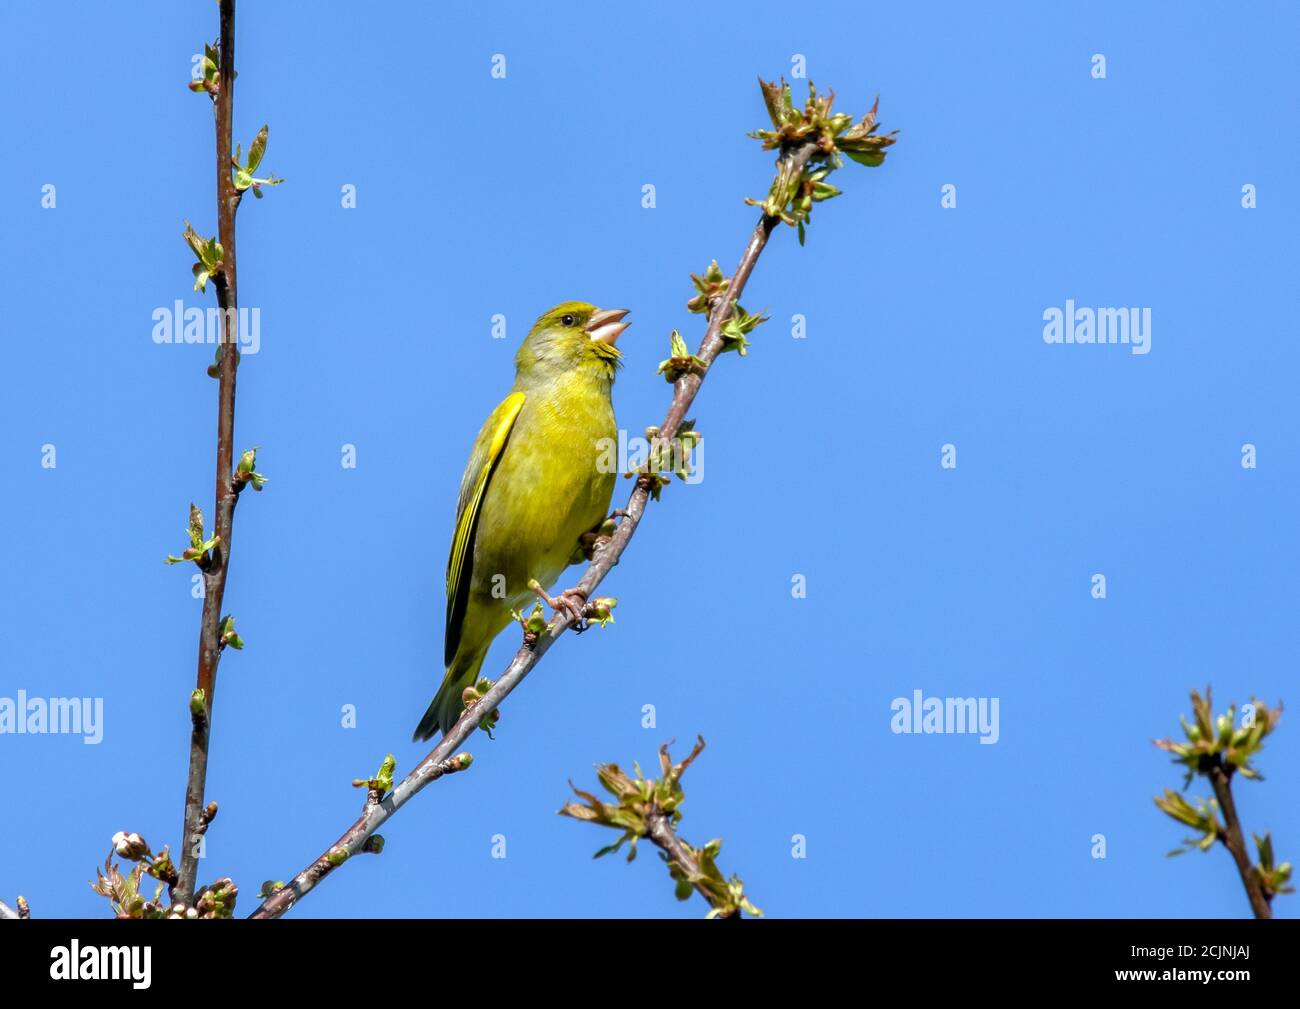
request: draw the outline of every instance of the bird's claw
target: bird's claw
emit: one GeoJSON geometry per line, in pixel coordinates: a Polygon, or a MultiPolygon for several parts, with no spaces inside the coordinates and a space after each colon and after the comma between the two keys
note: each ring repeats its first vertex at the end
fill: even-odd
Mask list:
{"type": "Polygon", "coordinates": [[[558,597],[551,597],[541,585],[534,580],[530,586],[543,602],[554,612],[566,612],[572,619],[572,626],[575,632],[580,633],[587,629],[586,613],[588,605],[587,594],[576,588],[565,589],[558,597]]]}

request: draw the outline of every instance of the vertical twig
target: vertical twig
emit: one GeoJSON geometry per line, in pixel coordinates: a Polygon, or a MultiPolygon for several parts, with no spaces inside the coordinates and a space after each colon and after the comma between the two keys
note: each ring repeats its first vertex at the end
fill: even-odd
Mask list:
{"type": "Polygon", "coordinates": [[[235,213],[240,199],[232,180],[233,95],[235,79],[235,0],[220,0],[220,88],[212,95],[216,135],[216,186],[218,237],[224,251],[222,268],[213,276],[221,316],[216,473],[216,544],[204,573],[204,595],[198,656],[196,688],[203,692],[202,711],[193,712],[189,768],[181,848],[181,865],[175,900],[186,905],[192,902],[197,874],[199,826],[203,811],[212,713],[218,665],[221,652],[219,626],[231,551],[233,518],[238,492],[232,478],[236,375],[238,357],[235,213]]]}

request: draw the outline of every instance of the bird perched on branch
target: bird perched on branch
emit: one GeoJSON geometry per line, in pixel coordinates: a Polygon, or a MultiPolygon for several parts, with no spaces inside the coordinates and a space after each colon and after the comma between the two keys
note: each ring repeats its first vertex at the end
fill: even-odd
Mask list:
{"type": "MultiPolygon", "coordinates": [[[[512,621],[511,610],[521,610],[535,598],[531,580],[548,589],[576,557],[581,536],[598,528],[608,515],[617,467],[598,465],[604,439],[618,439],[610,392],[621,355],[615,343],[628,324],[625,309],[602,310],[583,302],[565,302],[544,313],[535,323],[516,356],[516,377],[512,391],[487,419],[475,440],[462,481],[447,571],[445,674],[440,687],[412,736],[417,741],[450,730],[464,709],[463,692],[474,684],[491,641],[512,621]]],[[[573,589],[550,601],[580,616],[586,601],[573,589]]]]}

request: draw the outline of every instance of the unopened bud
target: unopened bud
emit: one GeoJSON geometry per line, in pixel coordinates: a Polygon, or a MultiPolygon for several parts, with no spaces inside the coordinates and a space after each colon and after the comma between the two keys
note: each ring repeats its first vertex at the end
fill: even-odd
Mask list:
{"type": "Polygon", "coordinates": [[[601,597],[594,600],[588,605],[587,612],[588,619],[602,626],[613,622],[612,610],[617,604],[617,599],[613,597],[601,597]]]}
{"type": "Polygon", "coordinates": [[[118,856],[133,861],[138,861],[150,852],[149,846],[139,834],[120,831],[113,835],[112,842],[115,851],[118,856]]]}

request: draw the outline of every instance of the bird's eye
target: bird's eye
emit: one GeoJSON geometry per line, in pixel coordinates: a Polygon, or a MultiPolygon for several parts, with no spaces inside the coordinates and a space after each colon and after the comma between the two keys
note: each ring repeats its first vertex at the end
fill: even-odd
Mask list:
{"type": "Polygon", "coordinates": [[[567,314],[561,317],[561,324],[566,327],[571,327],[575,325],[576,320],[574,315],[570,314],[567,314]]]}

